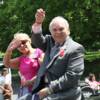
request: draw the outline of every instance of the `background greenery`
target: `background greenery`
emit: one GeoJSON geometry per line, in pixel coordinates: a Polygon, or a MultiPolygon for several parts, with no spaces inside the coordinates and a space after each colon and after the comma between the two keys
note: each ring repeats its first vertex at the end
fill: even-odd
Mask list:
{"type": "Polygon", "coordinates": [[[85,47],[86,51],[85,61],[86,67],[86,72],[84,73],[88,73],[91,71],[97,73],[99,73],[100,71],[98,71],[100,66],[100,64],[98,66],[98,63],[97,58],[100,62],[100,0],[60,0],[62,1],[54,0],[4,0],[4,4],[0,4],[0,51],[4,53],[9,43],[13,37],[13,34],[17,32],[25,32],[30,35],[31,35],[31,28],[32,24],[34,21],[34,17],[35,13],[38,8],[43,8],[46,12],[46,16],[45,20],[43,24],[44,35],[47,34],[49,34],[48,27],[49,24],[52,18],[56,16],[62,16],[68,20],[70,25],[71,35],[73,38],[75,40],[82,44],[85,47]],[[95,63],[95,61],[97,66],[99,67],[94,67],[92,63],[95,63]],[[90,67],[90,64],[92,64],[92,67],[90,67]]]}

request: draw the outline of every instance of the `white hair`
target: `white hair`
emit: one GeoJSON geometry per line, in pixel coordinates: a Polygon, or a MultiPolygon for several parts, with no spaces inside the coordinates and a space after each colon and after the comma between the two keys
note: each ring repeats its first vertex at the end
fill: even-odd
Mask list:
{"type": "Polygon", "coordinates": [[[65,27],[69,30],[69,35],[70,33],[69,24],[67,20],[61,16],[56,16],[58,17],[54,17],[51,21],[49,25],[49,31],[52,32],[52,26],[55,22],[56,23],[60,21],[64,23],[65,27]]]}

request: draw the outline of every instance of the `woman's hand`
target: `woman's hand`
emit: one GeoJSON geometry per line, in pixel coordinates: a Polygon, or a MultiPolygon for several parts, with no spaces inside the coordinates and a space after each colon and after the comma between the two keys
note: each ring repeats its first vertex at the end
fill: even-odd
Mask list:
{"type": "Polygon", "coordinates": [[[43,62],[44,57],[44,53],[42,53],[40,57],[41,58],[38,58],[40,66],[43,62]]]}
{"type": "Polygon", "coordinates": [[[35,80],[37,76],[35,76],[30,80],[22,80],[21,82],[22,86],[29,86],[33,85],[35,80]]]}
{"type": "Polygon", "coordinates": [[[33,82],[31,80],[27,80],[27,81],[22,82],[22,86],[29,86],[33,85],[33,82]]]}
{"type": "Polygon", "coordinates": [[[19,47],[21,44],[21,40],[13,39],[9,45],[7,49],[7,51],[12,51],[19,47]]]}

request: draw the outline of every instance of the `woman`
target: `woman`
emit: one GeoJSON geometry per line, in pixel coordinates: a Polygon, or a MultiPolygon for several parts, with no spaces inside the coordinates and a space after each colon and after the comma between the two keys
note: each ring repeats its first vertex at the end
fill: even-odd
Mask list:
{"type": "Polygon", "coordinates": [[[100,83],[97,81],[96,80],[95,74],[90,73],[88,79],[86,81],[90,86],[93,90],[99,90],[100,88],[100,83]]]}
{"type": "Polygon", "coordinates": [[[0,69],[0,100],[4,100],[3,91],[4,87],[3,89],[5,82],[5,78],[2,74],[2,71],[0,69]]]}
{"type": "Polygon", "coordinates": [[[41,61],[42,62],[44,54],[40,49],[36,48],[37,49],[33,48],[32,48],[31,44],[31,40],[29,36],[27,34],[23,33],[16,33],[14,36],[14,38],[9,45],[4,56],[4,57],[3,61],[5,66],[7,67],[11,66],[10,67],[15,69],[19,69],[19,71],[21,78],[21,95],[19,96],[25,95],[23,94],[30,93],[32,90],[32,86],[34,82],[35,78],[36,80],[36,75],[40,66],[41,61]],[[19,57],[13,58],[12,60],[11,56],[13,52],[15,49],[19,49],[18,50],[22,55],[19,57]]]}
{"type": "MultiPolygon", "coordinates": [[[[3,68],[2,73],[2,74],[5,78],[5,83],[3,88],[3,92],[4,100],[11,100],[12,94],[13,94],[13,90],[11,85],[9,81],[9,83],[7,83],[7,78],[6,78],[9,73],[9,69],[7,68],[3,68]]],[[[8,80],[9,80],[9,79],[8,78],[8,80]]]]}
{"type": "Polygon", "coordinates": [[[8,73],[8,69],[7,68],[3,68],[2,73],[2,77],[4,77],[4,83],[0,83],[2,84],[2,87],[0,87],[2,90],[3,99],[0,99],[1,100],[11,100],[12,94],[13,94],[13,90],[11,84],[7,83],[6,82],[6,77],[8,73]]]}

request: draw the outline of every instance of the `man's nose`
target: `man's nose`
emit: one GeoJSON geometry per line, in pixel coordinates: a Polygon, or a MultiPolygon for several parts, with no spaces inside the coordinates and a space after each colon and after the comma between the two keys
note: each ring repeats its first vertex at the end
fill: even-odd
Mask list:
{"type": "Polygon", "coordinates": [[[57,31],[54,33],[59,34],[62,32],[60,30],[55,30],[57,31]]]}

